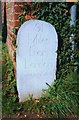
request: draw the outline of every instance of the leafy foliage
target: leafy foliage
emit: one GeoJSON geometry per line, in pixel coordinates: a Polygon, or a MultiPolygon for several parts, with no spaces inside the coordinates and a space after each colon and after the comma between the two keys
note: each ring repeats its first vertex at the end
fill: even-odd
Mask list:
{"type": "MultiPolygon", "coordinates": [[[[31,15],[30,14],[32,11],[33,15],[37,16],[37,19],[49,22],[50,23],[55,26],[58,36],[58,49],[57,54],[58,52],[57,70],[57,78],[59,78],[62,74],[62,72],[64,76],[67,72],[67,69],[72,68],[73,71],[73,67],[71,66],[74,66],[74,61],[76,62],[78,61],[75,61],[79,59],[72,59],[76,57],[72,57],[73,55],[76,56],[78,55],[77,50],[72,49],[72,42],[70,40],[71,34],[73,34],[77,35],[76,31],[77,32],[79,28],[79,24],[77,21],[77,27],[75,28],[74,26],[70,26],[70,16],[69,7],[71,3],[68,6],[67,3],[54,3],[54,4],[50,2],[49,3],[43,2],[44,3],[40,2],[42,3],[35,2],[31,2],[33,3],[30,3],[30,5],[26,3],[22,9],[23,11],[23,15],[19,17],[20,23],[19,28],[20,26],[24,21],[25,23],[25,15],[27,14],[31,15]]],[[[76,45],[78,42],[78,41],[75,36],[73,40],[75,44],[75,48],[77,47],[76,45]]],[[[76,3],[77,5],[78,8],[78,3],[76,3]]]]}
{"type": "Polygon", "coordinates": [[[17,98],[16,83],[15,77],[14,68],[9,57],[7,49],[5,44],[3,44],[2,48],[3,52],[2,56],[3,56],[4,63],[2,65],[2,84],[3,86],[2,93],[3,91],[2,96],[2,100],[3,98],[2,105],[3,105],[2,107],[3,115],[5,112],[5,114],[9,113],[10,114],[14,112],[16,108],[17,111],[16,105],[18,108],[17,98]]]}
{"type": "Polygon", "coordinates": [[[2,82],[3,86],[3,92],[2,96],[3,100],[2,102],[3,106],[2,105],[3,111],[3,115],[6,117],[11,117],[12,113],[14,116],[14,114],[16,115],[23,112],[24,110],[27,113],[26,111],[30,111],[32,113],[42,114],[42,116],[47,117],[51,117],[56,118],[73,116],[77,117],[78,103],[79,103],[78,98],[79,94],[77,88],[77,84],[78,84],[76,72],[74,74],[71,69],[68,73],[64,78],[62,77],[54,82],[51,86],[47,83],[47,84],[49,87],[50,88],[46,91],[43,91],[42,97],[38,100],[34,99],[32,99],[32,97],[24,103],[23,104],[19,103],[18,97],[17,94],[16,83],[15,76],[13,71],[13,67],[7,52],[7,50],[5,46],[3,46],[3,59],[5,60],[3,66],[3,78],[2,82]]]}
{"type": "MultiPolygon", "coordinates": [[[[56,29],[58,36],[58,43],[59,41],[58,49],[57,53],[58,53],[57,80],[50,86],[47,82],[47,84],[49,87],[50,88],[46,91],[43,91],[43,93],[42,97],[38,100],[31,99],[27,101],[23,104],[19,104],[17,94],[15,76],[13,71],[13,67],[7,54],[6,55],[6,50],[4,46],[3,48],[4,52],[3,57],[6,61],[3,65],[3,88],[6,88],[4,89],[3,90],[3,113],[9,114],[17,112],[21,112],[24,110],[28,110],[31,112],[43,113],[44,117],[56,117],[56,118],[73,116],[73,115],[77,117],[78,103],[79,105],[78,97],[79,95],[77,86],[79,85],[78,81],[79,77],[78,73],[79,73],[79,28],[79,21],[77,20],[76,24],[77,24],[75,29],[74,26],[70,26],[70,16],[69,9],[66,3],[42,3],[33,2],[29,4],[25,3],[27,4],[24,3],[23,13],[24,14],[19,16],[19,20],[20,22],[19,27],[26,21],[25,16],[26,14],[30,14],[32,10],[34,16],[35,15],[36,15],[38,19],[46,21],[52,24],[56,29]],[[74,40],[73,38],[74,44],[74,49],[72,49],[72,43],[70,40],[71,33],[74,33],[74,40]]],[[[77,4],[78,7],[79,5],[79,3],[75,3],[77,4]]]]}

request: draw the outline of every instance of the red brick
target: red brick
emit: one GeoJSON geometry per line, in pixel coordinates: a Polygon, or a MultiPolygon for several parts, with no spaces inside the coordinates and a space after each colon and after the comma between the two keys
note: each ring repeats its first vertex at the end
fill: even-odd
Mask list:
{"type": "Polygon", "coordinates": [[[14,6],[14,12],[19,13],[17,12],[22,12],[21,7],[19,6],[14,6]]]}
{"type": "Polygon", "coordinates": [[[9,22],[10,24],[13,28],[18,27],[19,23],[19,21],[11,21],[9,22]]]}
{"type": "Polygon", "coordinates": [[[6,12],[8,15],[13,14],[14,10],[14,8],[12,6],[10,9],[9,7],[6,11],[6,12]]]}
{"type": "Polygon", "coordinates": [[[14,2],[15,5],[22,5],[26,3],[27,2],[14,2]]]}
{"type": "Polygon", "coordinates": [[[7,18],[10,22],[10,20],[14,20],[14,14],[11,14],[7,16],[7,18]]]}
{"type": "Polygon", "coordinates": [[[8,36],[11,41],[14,41],[12,40],[16,39],[16,35],[8,29],[8,36]]]}
{"type": "Polygon", "coordinates": [[[15,21],[15,27],[18,27],[19,23],[19,21],[15,21]]]}
{"type": "Polygon", "coordinates": [[[12,40],[12,39],[10,35],[9,34],[8,32],[8,38],[11,42],[12,40]]]}
{"type": "Polygon", "coordinates": [[[2,23],[4,23],[4,2],[2,2],[2,23]]]}
{"type": "Polygon", "coordinates": [[[11,8],[12,8],[12,7],[14,4],[14,2],[6,2],[6,9],[11,8]]]}
{"type": "MultiPolygon", "coordinates": [[[[16,39],[16,36],[13,32],[13,28],[17,28],[18,29],[19,22],[18,17],[19,14],[22,14],[23,16],[23,11],[20,9],[24,6],[22,5],[26,3],[29,4],[30,6],[30,0],[28,3],[26,2],[16,2],[16,0],[13,1],[15,2],[7,2],[6,5],[7,21],[7,34],[8,32],[7,40],[7,44],[10,56],[11,59],[13,63],[15,71],[16,71],[16,64],[14,60],[14,52],[16,49],[12,43],[13,40],[16,39]]],[[[37,17],[35,16],[33,16],[31,12],[31,15],[28,15],[24,16],[25,18],[29,20],[29,19],[33,19],[37,17]]],[[[2,8],[3,9],[2,12],[2,20],[4,20],[4,2],[2,8]]]]}
{"type": "Polygon", "coordinates": [[[7,29],[11,31],[12,31],[12,27],[9,25],[7,25],[7,29]]]}
{"type": "Polygon", "coordinates": [[[13,34],[11,33],[13,32],[9,32],[9,34],[11,38],[11,40],[15,39],[13,34]]]}
{"type": "Polygon", "coordinates": [[[36,17],[37,16],[30,15],[26,15],[25,18],[27,20],[35,19],[36,17]]]}
{"type": "Polygon", "coordinates": [[[11,47],[14,52],[16,49],[14,45],[12,44],[11,43],[11,47]]]}
{"type": "Polygon", "coordinates": [[[14,20],[18,20],[18,18],[19,14],[15,13],[14,16],[14,20]]]}
{"type": "Polygon", "coordinates": [[[13,21],[14,22],[10,22],[10,25],[13,27],[15,27],[15,22],[13,21]]]}

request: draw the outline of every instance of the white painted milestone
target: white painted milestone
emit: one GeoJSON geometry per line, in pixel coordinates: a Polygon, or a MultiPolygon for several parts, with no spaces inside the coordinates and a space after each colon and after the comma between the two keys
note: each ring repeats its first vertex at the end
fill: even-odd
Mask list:
{"type": "Polygon", "coordinates": [[[30,20],[26,22],[20,27],[20,28],[18,32],[17,38],[17,42],[16,59],[16,67],[17,73],[16,71],[17,87],[19,99],[20,102],[24,102],[30,96],[28,95],[33,95],[33,99],[34,98],[38,99],[37,98],[41,97],[42,90],[44,90],[48,88],[49,87],[45,84],[47,83],[51,85],[52,83],[56,78],[56,67],[57,55],[58,41],[57,34],[55,28],[49,23],[44,21],[38,20],[30,20]]]}

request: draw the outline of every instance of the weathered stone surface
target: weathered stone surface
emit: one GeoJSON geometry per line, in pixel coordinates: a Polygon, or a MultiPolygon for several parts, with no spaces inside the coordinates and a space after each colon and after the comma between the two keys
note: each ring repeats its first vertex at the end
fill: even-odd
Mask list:
{"type": "Polygon", "coordinates": [[[26,22],[25,22],[20,28],[18,32],[17,39],[17,52],[16,56],[17,72],[16,76],[17,78],[17,86],[19,98],[19,101],[22,102],[26,100],[28,98],[29,94],[32,95],[32,93],[34,98],[39,98],[43,89],[47,89],[48,87],[46,84],[46,83],[51,84],[56,78],[56,63],[57,53],[56,53],[58,45],[58,40],[56,31],[54,27],[49,23],[39,20],[30,20],[26,22]]]}

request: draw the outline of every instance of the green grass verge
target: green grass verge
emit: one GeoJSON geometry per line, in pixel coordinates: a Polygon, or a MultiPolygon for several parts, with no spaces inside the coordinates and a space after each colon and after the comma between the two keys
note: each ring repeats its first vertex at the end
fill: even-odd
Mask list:
{"type": "Polygon", "coordinates": [[[31,98],[24,103],[19,103],[17,92],[15,76],[12,63],[11,62],[9,57],[8,52],[6,48],[6,45],[3,44],[3,65],[2,69],[3,73],[2,76],[3,80],[2,81],[3,87],[3,91],[2,95],[3,99],[2,104],[3,104],[2,109],[3,107],[3,117],[11,117],[11,115],[16,115],[17,113],[21,113],[26,111],[30,111],[32,113],[40,113],[43,115],[41,116],[48,117],[58,118],[63,117],[68,117],[72,116],[73,117],[77,117],[78,107],[78,98],[79,94],[77,90],[77,86],[78,82],[77,80],[77,76],[76,72],[69,71],[67,75],[62,78],[62,77],[54,82],[51,86],[47,84],[49,87],[47,91],[44,91],[42,96],[39,100],[35,100],[31,98]]]}

